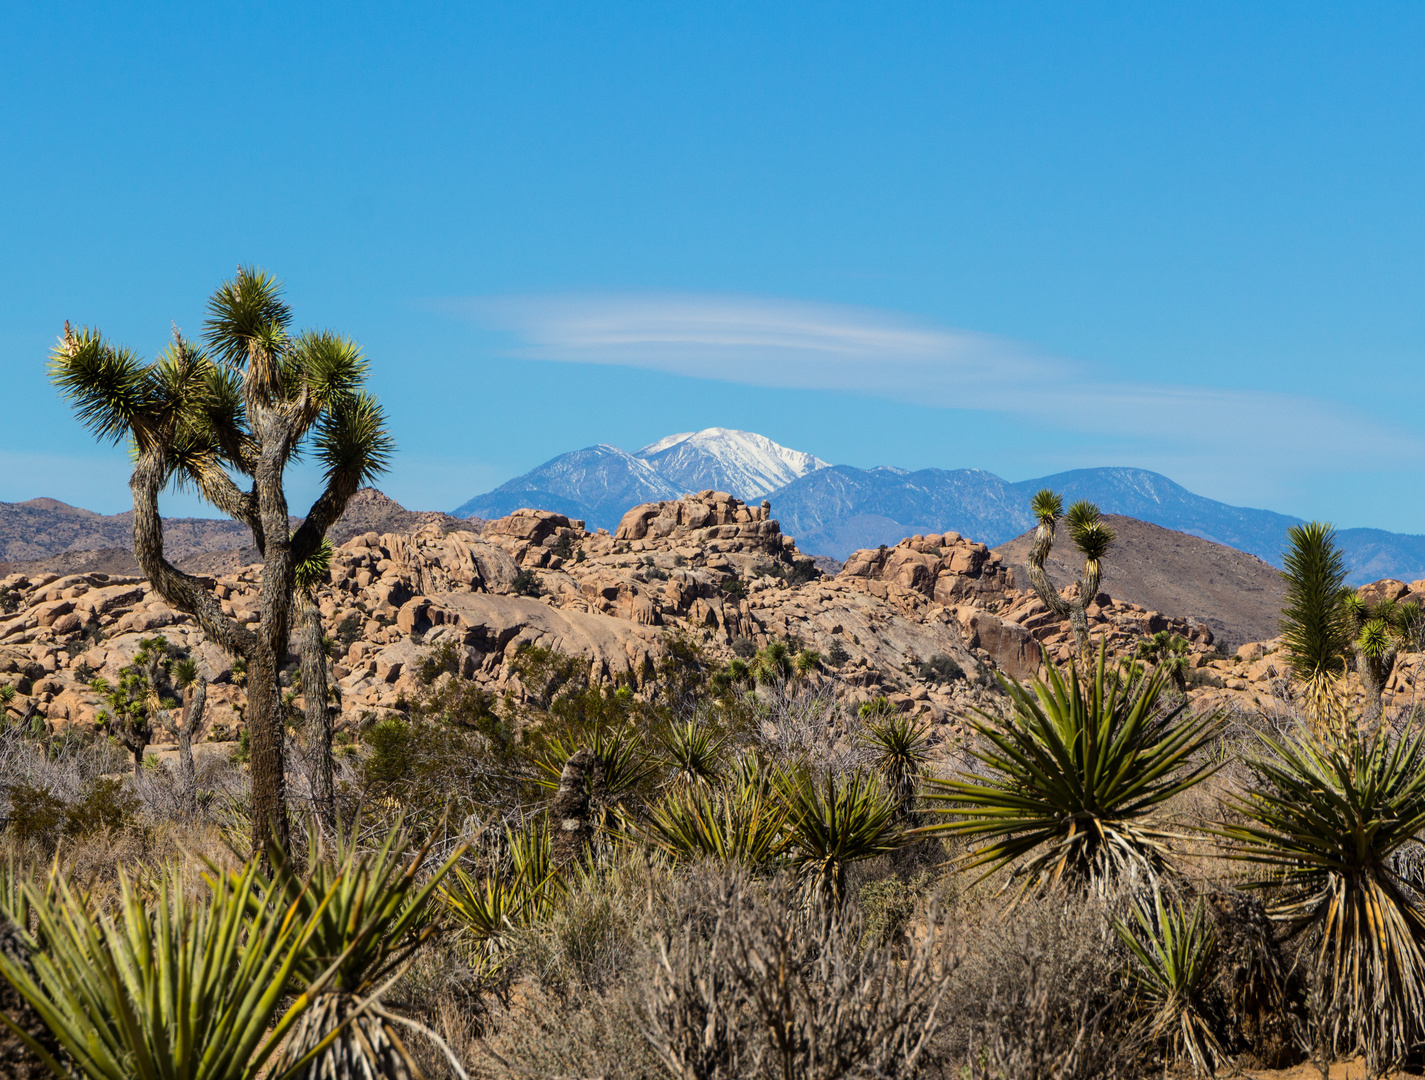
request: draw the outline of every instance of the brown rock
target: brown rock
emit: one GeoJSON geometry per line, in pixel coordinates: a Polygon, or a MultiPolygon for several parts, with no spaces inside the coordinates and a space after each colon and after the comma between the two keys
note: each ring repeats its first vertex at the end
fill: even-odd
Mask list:
{"type": "Polygon", "coordinates": [[[41,604],[35,610],[35,615],[39,626],[43,627],[50,626],[59,618],[72,612],[74,608],[73,600],[60,599],[41,604]]]}
{"type": "Polygon", "coordinates": [[[971,637],[967,645],[984,649],[997,669],[1014,679],[1026,681],[1038,675],[1042,662],[1042,654],[1039,644],[1031,633],[1015,623],[1003,621],[991,613],[976,610],[969,616],[968,625],[971,637]]]}

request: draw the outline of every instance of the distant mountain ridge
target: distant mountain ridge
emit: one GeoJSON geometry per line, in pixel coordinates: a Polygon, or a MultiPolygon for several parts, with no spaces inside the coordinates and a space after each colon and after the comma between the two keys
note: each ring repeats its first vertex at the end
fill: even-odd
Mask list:
{"type": "MultiPolygon", "coordinates": [[[[856,549],[894,543],[908,535],[953,530],[995,546],[1018,536],[1033,524],[1027,505],[1037,489],[1050,486],[1070,502],[1083,497],[1104,510],[1234,547],[1280,568],[1288,528],[1303,519],[1264,510],[1234,506],[1195,494],[1161,474],[1129,467],[1080,469],[1013,483],[983,470],[872,468],[831,465],[808,453],[788,449],[754,433],[712,427],[697,433],[680,433],[645,446],[634,455],[607,444],[561,455],[456,509],[455,516],[499,517],[525,506],[556,511],[585,520],[589,527],[613,528],[630,507],[708,488],[725,490],[745,500],[771,499],[775,517],[806,553],[843,559],[856,549]]],[[[1408,581],[1425,578],[1425,536],[1354,527],[1337,531],[1355,585],[1388,576],[1408,581]]]]}
{"type": "Polygon", "coordinates": [[[472,498],[452,512],[458,517],[498,518],[525,506],[553,511],[586,521],[587,526],[614,529],[625,511],[641,503],[673,499],[687,493],[709,489],[726,491],[745,501],[758,501],[777,489],[828,464],[810,454],[786,448],[759,434],[723,428],[711,428],[693,433],[682,433],[661,439],[632,454],[604,443],[558,456],[483,495],[472,498]]]}

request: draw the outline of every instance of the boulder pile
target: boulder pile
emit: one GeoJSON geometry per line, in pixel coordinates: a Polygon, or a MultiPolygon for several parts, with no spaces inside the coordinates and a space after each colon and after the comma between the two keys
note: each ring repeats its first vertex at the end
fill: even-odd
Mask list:
{"type": "MultiPolygon", "coordinates": [[[[674,636],[693,642],[715,663],[782,641],[820,654],[816,675],[851,705],[879,695],[937,725],[958,720],[973,707],[993,707],[1004,700],[991,684],[996,673],[1025,681],[1072,656],[1074,645],[1068,622],[1045,607],[986,546],[952,533],[911,536],[892,547],[855,552],[836,577],[823,576],[762,506],[749,506],[725,493],[708,492],[633,508],[612,534],[555,513],[527,509],[468,530],[433,521],[409,533],[363,533],[338,546],[317,600],[332,649],[343,724],[354,728],[398,709],[421,689],[419,668],[434,646],[452,645],[463,674],[494,694],[526,698],[513,659],[531,645],[585,658],[594,682],[622,680],[643,691],[674,636]]],[[[231,659],[207,642],[191,618],[168,607],[142,579],[99,574],[43,574],[0,579],[0,681],[9,718],[59,729],[94,726],[102,698],[90,685],[96,675],[115,681],[145,638],[160,634],[199,660],[214,711],[210,740],[235,740],[243,727],[244,694],[231,659]]],[[[1100,595],[1087,607],[1093,639],[1116,658],[1132,657],[1142,639],[1164,630],[1188,641],[1190,693],[1201,703],[1260,708],[1282,692],[1285,673],[1276,642],[1253,644],[1222,658],[1206,626],[1100,595]]],[[[244,624],[258,620],[258,566],[209,579],[226,613],[244,624]]],[[[1387,704],[1411,703],[1422,655],[1402,654],[1387,690],[1387,704]]],[[[1425,583],[1381,582],[1370,588],[1393,598],[1425,600],[1425,583]]]]}

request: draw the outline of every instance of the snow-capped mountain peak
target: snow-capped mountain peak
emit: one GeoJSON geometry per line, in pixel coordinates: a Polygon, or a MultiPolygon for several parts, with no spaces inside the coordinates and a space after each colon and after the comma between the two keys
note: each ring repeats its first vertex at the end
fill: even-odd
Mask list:
{"type": "MultiPolygon", "coordinates": [[[[635,455],[642,457],[659,453],[691,438],[698,433],[694,432],[685,432],[667,436],[638,450],[635,455]]],[[[720,429],[708,429],[712,430],[722,430],[720,429]]]]}
{"type": "Polygon", "coordinates": [[[782,446],[759,434],[732,429],[714,427],[693,433],[681,433],[663,438],[639,450],[635,456],[649,463],[666,480],[686,492],[710,488],[726,491],[744,500],[755,499],[829,464],[811,454],[782,446]]]}

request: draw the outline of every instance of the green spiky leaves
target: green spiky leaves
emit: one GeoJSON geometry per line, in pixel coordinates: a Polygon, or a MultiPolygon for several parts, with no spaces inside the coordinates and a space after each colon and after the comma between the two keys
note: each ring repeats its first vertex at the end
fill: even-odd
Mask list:
{"type": "Polygon", "coordinates": [[[886,780],[901,817],[913,815],[928,761],[930,746],[930,727],[906,712],[875,710],[869,718],[859,740],[870,752],[873,766],[886,780]]]}
{"type": "Polygon", "coordinates": [[[1398,738],[1386,730],[1370,738],[1303,737],[1276,741],[1261,735],[1262,753],[1249,761],[1255,777],[1248,790],[1231,803],[1238,818],[1218,831],[1232,846],[1230,855],[1261,868],[1252,886],[1270,890],[1272,917],[1316,930],[1315,976],[1328,998],[1326,1015],[1334,1017],[1332,1041],[1351,1035],[1342,1049],[1352,1053],[1357,1046],[1383,1047],[1401,1055],[1425,1037],[1425,912],[1416,893],[1401,879],[1392,858],[1425,827],[1425,731],[1398,738]]]}
{"type": "Polygon", "coordinates": [[[131,351],[107,344],[97,330],[84,328],[76,332],[66,323],[64,336],[52,351],[48,371],[50,379],[73,406],[80,421],[101,441],[116,443],[147,430],[145,419],[155,403],[158,391],[146,365],[131,351]]]}
{"type": "Polygon", "coordinates": [[[168,479],[193,486],[220,510],[244,520],[243,499],[226,470],[253,477],[260,449],[251,409],[279,409],[291,429],[281,437],[295,457],[307,437],[313,439],[329,485],[336,484],[347,496],[385,470],[395,447],[379,403],[363,387],[370,366],[356,343],[329,330],[289,334],[291,314],[275,277],[249,266],[218,288],[210,299],[204,333],[209,352],[199,350],[175,330],[172,344],[151,365],[105,341],[97,331],[67,329],[50,357],[49,376],[96,437],[112,443],[130,439],[139,453],[160,456],[168,479]]]}
{"type": "Polygon", "coordinates": [[[255,267],[240,267],[234,278],[221,284],[209,300],[207,307],[209,317],[204,326],[204,336],[220,362],[239,368],[251,359],[254,353],[265,352],[275,362],[286,340],[286,333],[291,317],[290,307],[282,299],[282,285],[275,277],[255,267]]]}
{"type": "Polygon", "coordinates": [[[330,538],[324,537],[321,543],[312,554],[297,565],[295,569],[295,585],[300,592],[313,593],[319,586],[328,582],[330,575],[330,565],[334,550],[330,538]]]}
{"type": "Polygon", "coordinates": [[[1331,678],[1344,673],[1351,639],[1351,618],[1345,602],[1348,595],[1344,555],[1334,542],[1334,529],[1328,524],[1313,522],[1288,529],[1289,547],[1284,557],[1286,594],[1281,627],[1286,651],[1294,673],[1308,682],[1331,678]]]}
{"type": "Polygon", "coordinates": [[[1096,505],[1086,500],[1079,500],[1070,506],[1066,519],[1071,538],[1087,561],[1096,562],[1102,559],[1109,551],[1115,538],[1112,529],[1102,521],[1099,509],[1096,505]]]}
{"type": "Polygon", "coordinates": [[[1182,719],[1186,702],[1169,709],[1160,708],[1165,672],[1135,683],[1106,672],[1102,649],[1095,673],[1085,685],[1074,669],[1068,682],[1052,667],[1048,683],[1035,682],[1032,691],[1017,683],[1004,683],[1014,710],[1005,720],[985,714],[971,721],[984,740],[983,748],[971,751],[983,767],[958,779],[930,780],[927,802],[952,820],[929,828],[983,841],[966,859],[968,867],[987,866],[986,875],[1013,863],[1026,888],[1066,880],[1080,884],[1105,884],[1130,872],[1155,878],[1167,860],[1170,835],[1153,824],[1152,811],[1208,775],[1213,766],[1193,756],[1217,735],[1220,723],[1216,716],[1182,719]]]}
{"type": "Polygon", "coordinates": [[[1155,890],[1151,909],[1138,900],[1131,906],[1135,925],[1118,920],[1113,927],[1133,958],[1132,977],[1145,1004],[1151,1009],[1148,1028],[1150,1037],[1168,1044],[1179,1059],[1187,1057],[1196,1075],[1215,1075],[1217,1067],[1231,1060],[1213,1031],[1212,1014],[1205,999],[1212,981],[1217,948],[1216,935],[1200,897],[1189,911],[1180,900],[1165,902],[1160,890],[1155,890]]]}
{"type": "Polygon", "coordinates": [[[375,398],[367,392],[341,398],[323,413],[315,437],[317,455],[324,468],[324,476],[329,485],[348,487],[353,491],[387,469],[395,444],[386,427],[384,412],[375,398]]]}
{"type": "Polygon", "coordinates": [[[1046,488],[1037,492],[1031,503],[1031,511],[1041,523],[1052,527],[1062,515],[1063,509],[1062,497],[1050,489],[1046,488]]]}

